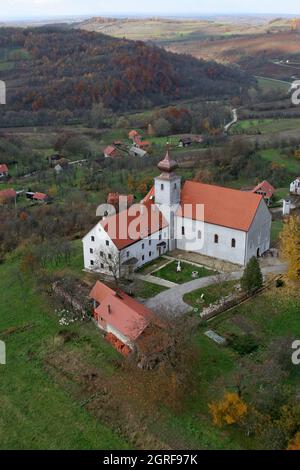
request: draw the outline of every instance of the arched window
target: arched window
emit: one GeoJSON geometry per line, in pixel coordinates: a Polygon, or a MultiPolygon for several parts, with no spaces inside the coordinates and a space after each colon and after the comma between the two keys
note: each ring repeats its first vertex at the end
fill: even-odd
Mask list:
{"type": "Polygon", "coordinates": [[[216,233],[214,236],[214,240],[215,244],[218,244],[219,240],[219,237],[216,233]]]}
{"type": "Polygon", "coordinates": [[[231,241],[231,247],[234,248],[236,247],[236,240],[233,238],[231,241]]]}

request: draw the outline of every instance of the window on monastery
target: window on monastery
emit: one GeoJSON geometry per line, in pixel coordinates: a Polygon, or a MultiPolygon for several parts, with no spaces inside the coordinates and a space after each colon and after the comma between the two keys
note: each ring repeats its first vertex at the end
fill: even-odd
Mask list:
{"type": "Polygon", "coordinates": [[[94,261],[92,260],[90,260],[90,265],[93,266],[94,266],[94,261]]]}
{"type": "Polygon", "coordinates": [[[127,256],[127,258],[129,258],[130,252],[128,250],[126,254],[127,256]]]}
{"type": "Polygon", "coordinates": [[[174,186],[174,190],[178,189],[177,188],[177,184],[175,182],[174,186]]]}
{"type": "Polygon", "coordinates": [[[163,192],[164,188],[164,184],[161,184],[161,189],[163,192]]]}
{"type": "Polygon", "coordinates": [[[152,241],[150,239],[149,242],[149,246],[151,246],[152,241]]]}
{"type": "Polygon", "coordinates": [[[142,248],[143,250],[145,246],[143,242],[142,244],[142,248]]]}
{"type": "Polygon", "coordinates": [[[234,248],[236,247],[236,240],[233,238],[231,241],[231,247],[234,248]]]}
{"type": "Polygon", "coordinates": [[[202,239],[202,233],[200,229],[198,232],[198,239],[202,239]]]}
{"type": "Polygon", "coordinates": [[[103,251],[100,251],[100,257],[103,257],[104,255],[103,251]]]}
{"type": "Polygon", "coordinates": [[[112,259],[112,255],[110,254],[108,254],[108,259],[111,260],[112,259]]]}
{"type": "Polygon", "coordinates": [[[185,228],[186,227],[182,226],[182,235],[185,235],[185,228]]]}
{"type": "Polygon", "coordinates": [[[100,266],[101,266],[101,269],[104,269],[104,264],[102,262],[100,266]]]}
{"type": "Polygon", "coordinates": [[[146,256],[142,255],[142,261],[144,261],[145,257],[146,256]]]}
{"type": "Polygon", "coordinates": [[[93,250],[94,249],[90,248],[90,254],[93,254],[93,250]]]}
{"type": "Polygon", "coordinates": [[[152,252],[150,250],[149,255],[150,258],[152,256],[152,252]]]}
{"type": "Polygon", "coordinates": [[[162,239],[162,235],[160,233],[159,237],[159,241],[163,240],[162,239]]]}
{"type": "Polygon", "coordinates": [[[106,240],[106,246],[109,246],[109,242],[110,241],[106,240]]]}
{"type": "Polygon", "coordinates": [[[217,245],[219,241],[219,237],[216,233],[214,236],[214,241],[217,245]]]}
{"type": "Polygon", "coordinates": [[[95,241],[95,237],[93,236],[91,236],[91,241],[94,242],[95,241]]]}

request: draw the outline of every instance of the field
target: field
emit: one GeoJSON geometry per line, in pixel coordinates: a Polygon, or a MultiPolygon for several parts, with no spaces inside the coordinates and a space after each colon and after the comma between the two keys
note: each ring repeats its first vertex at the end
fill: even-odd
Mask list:
{"type": "Polygon", "coordinates": [[[279,119],[262,119],[244,120],[240,121],[232,126],[231,131],[233,133],[237,132],[242,131],[249,134],[259,134],[257,133],[266,134],[273,133],[277,132],[297,129],[298,131],[300,124],[300,118],[283,119],[277,118],[279,119]]]}

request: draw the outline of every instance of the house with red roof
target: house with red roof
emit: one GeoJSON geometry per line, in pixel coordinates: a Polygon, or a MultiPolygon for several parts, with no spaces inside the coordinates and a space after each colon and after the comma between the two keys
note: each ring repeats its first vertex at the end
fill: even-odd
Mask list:
{"type": "Polygon", "coordinates": [[[131,130],[128,135],[129,139],[133,141],[134,144],[137,139],[140,139],[140,137],[139,133],[135,130],[131,130]]]}
{"type": "Polygon", "coordinates": [[[7,203],[16,201],[17,194],[15,190],[11,188],[3,190],[0,191],[0,204],[3,203],[7,203]]]}
{"type": "Polygon", "coordinates": [[[48,202],[50,198],[49,197],[47,194],[39,192],[27,192],[26,195],[27,198],[37,202],[44,203],[48,202]]]}
{"type": "Polygon", "coordinates": [[[268,206],[269,205],[270,205],[272,201],[272,199],[274,195],[276,190],[275,189],[268,181],[264,180],[264,181],[258,184],[252,191],[254,193],[259,194],[263,196],[268,206]]]}
{"type": "Polygon", "coordinates": [[[300,177],[299,175],[290,185],[290,193],[297,195],[300,195],[300,177]]]}
{"type": "Polygon", "coordinates": [[[150,354],[157,351],[157,346],[161,349],[165,347],[166,341],[162,332],[163,326],[160,320],[154,314],[154,313],[142,304],[119,289],[114,290],[98,280],[90,292],[89,296],[93,301],[93,316],[99,328],[106,333],[106,338],[122,355],[127,356],[134,351],[138,351],[142,354],[150,354]],[[160,332],[162,341],[153,342],[150,347],[149,336],[160,332]]]}
{"type": "Polygon", "coordinates": [[[263,195],[252,192],[246,192],[224,187],[191,181],[186,181],[182,186],[181,177],[176,174],[177,162],[172,159],[168,150],[165,157],[158,165],[161,174],[154,179],[154,186],[142,201],[119,213],[102,219],[83,239],[84,255],[84,265],[87,270],[95,270],[108,275],[116,274],[114,267],[117,265],[118,277],[127,272],[126,267],[134,270],[164,254],[175,249],[192,252],[244,266],[252,256],[260,256],[270,248],[271,215],[263,195]]]}
{"type": "Polygon", "coordinates": [[[105,158],[114,158],[120,155],[116,147],[112,145],[110,145],[105,148],[103,153],[105,158]]]}
{"type": "Polygon", "coordinates": [[[8,168],[6,164],[0,164],[0,179],[3,178],[9,177],[8,176],[9,172],[8,168]]]}

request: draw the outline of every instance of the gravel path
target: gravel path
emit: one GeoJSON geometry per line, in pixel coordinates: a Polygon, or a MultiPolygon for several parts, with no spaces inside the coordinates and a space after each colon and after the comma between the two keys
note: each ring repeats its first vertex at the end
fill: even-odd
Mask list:
{"type": "MultiPolygon", "coordinates": [[[[154,311],[167,313],[174,316],[182,315],[188,312],[192,308],[183,301],[183,296],[188,293],[201,288],[220,282],[220,276],[215,276],[217,275],[193,280],[184,284],[173,287],[157,295],[146,302],[146,306],[154,311]]],[[[274,266],[269,266],[262,269],[262,274],[280,274],[286,270],[286,265],[281,264],[274,266]]],[[[242,270],[228,274],[223,278],[227,281],[234,280],[239,280],[243,274],[243,270],[242,270]]]]}

